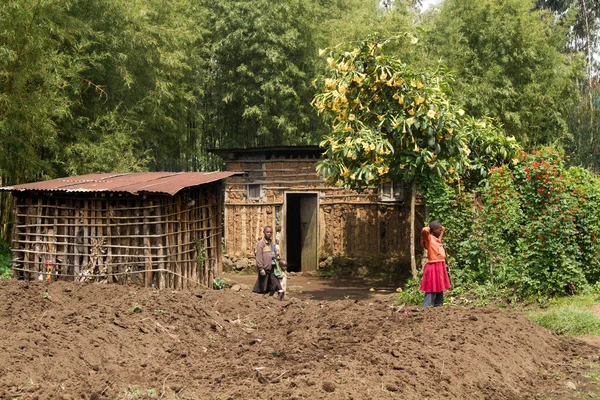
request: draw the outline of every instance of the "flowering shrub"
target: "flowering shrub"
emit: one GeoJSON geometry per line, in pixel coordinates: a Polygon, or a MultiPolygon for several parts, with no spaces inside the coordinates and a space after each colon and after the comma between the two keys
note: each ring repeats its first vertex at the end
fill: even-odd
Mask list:
{"type": "Polygon", "coordinates": [[[478,282],[498,284],[524,296],[562,294],[578,292],[588,283],[594,284],[600,277],[600,248],[597,237],[600,227],[600,181],[589,172],[580,168],[565,168],[562,156],[554,150],[544,149],[538,152],[521,153],[518,162],[492,169],[484,185],[471,192],[459,194],[441,183],[428,187],[427,198],[431,218],[438,219],[447,226],[446,244],[455,268],[455,280],[464,283],[478,282]]]}
{"type": "Polygon", "coordinates": [[[452,184],[464,175],[480,177],[486,175],[490,167],[506,161],[513,156],[518,146],[514,138],[509,138],[487,118],[476,119],[468,115],[451,98],[452,76],[442,67],[435,69],[416,68],[384,53],[383,46],[391,40],[405,41],[409,38],[416,40],[412,35],[403,35],[396,38],[383,40],[370,39],[357,43],[346,49],[336,47],[327,52],[327,73],[313,82],[319,91],[311,103],[332,129],[320,144],[325,156],[317,164],[317,171],[329,183],[345,187],[360,189],[392,180],[410,182],[424,175],[436,175],[452,184]]]}

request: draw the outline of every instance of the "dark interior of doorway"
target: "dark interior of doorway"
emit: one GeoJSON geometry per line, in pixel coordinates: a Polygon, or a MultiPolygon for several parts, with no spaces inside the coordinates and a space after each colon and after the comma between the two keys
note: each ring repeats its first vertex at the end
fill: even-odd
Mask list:
{"type": "Polygon", "coordinates": [[[293,272],[301,272],[302,249],[301,236],[301,221],[300,217],[301,194],[287,194],[286,205],[286,229],[285,234],[288,271],[293,272]]]}

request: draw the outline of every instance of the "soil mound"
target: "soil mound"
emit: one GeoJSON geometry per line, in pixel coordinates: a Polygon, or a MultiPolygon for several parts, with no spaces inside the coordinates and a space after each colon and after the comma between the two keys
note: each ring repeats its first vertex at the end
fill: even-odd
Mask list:
{"type": "Polygon", "coordinates": [[[132,286],[90,284],[8,281],[0,283],[0,398],[41,399],[370,399],[403,398],[486,399],[575,398],[580,390],[588,390],[583,375],[585,366],[599,361],[599,347],[574,339],[558,337],[531,323],[520,315],[491,308],[469,308],[447,307],[417,311],[393,307],[384,301],[307,301],[292,299],[282,302],[245,291],[160,291],[132,286]]]}

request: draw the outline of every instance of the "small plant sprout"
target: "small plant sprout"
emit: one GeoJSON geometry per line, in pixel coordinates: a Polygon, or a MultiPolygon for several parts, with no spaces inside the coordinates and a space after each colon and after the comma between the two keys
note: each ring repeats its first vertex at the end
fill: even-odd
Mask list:
{"type": "Polygon", "coordinates": [[[138,313],[142,311],[142,309],[141,305],[137,304],[133,304],[130,310],[133,313],[138,313]]]}
{"type": "Polygon", "coordinates": [[[257,326],[253,321],[249,320],[245,322],[245,325],[253,329],[256,329],[257,327],[257,326]]]}
{"type": "Polygon", "coordinates": [[[46,291],[42,294],[42,298],[47,300],[51,299],[51,297],[47,291],[46,291]]]}

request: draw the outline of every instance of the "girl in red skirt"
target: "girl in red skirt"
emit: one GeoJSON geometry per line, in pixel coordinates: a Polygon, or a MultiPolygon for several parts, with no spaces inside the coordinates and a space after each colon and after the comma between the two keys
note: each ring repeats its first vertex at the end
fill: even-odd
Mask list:
{"type": "Polygon", "coordinates": [[[425,292],[423,307],[438,306],[443,306],[443,292],[451,287],[446,264],[446,256],[444,248],[441,241],[445,229],[438,221],[432,221],[428,227],[423,228],[421,243],[422,247],[427,250],[428,261],[423,270],[423,277],[420,290],[425,292]]]}

